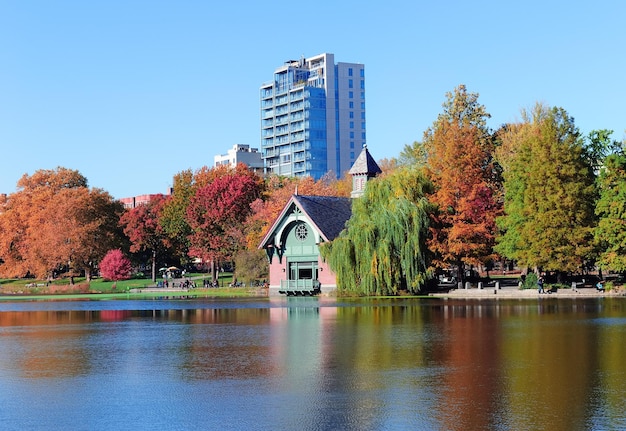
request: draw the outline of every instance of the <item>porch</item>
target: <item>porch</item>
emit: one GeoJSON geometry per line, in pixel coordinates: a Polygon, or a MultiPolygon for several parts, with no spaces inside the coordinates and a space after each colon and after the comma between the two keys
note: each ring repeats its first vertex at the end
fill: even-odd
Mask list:
{"type": "Polygon", "coordinates": [[[314,295],[319,294],[321,290],[321,286],[319,280],[307,279],[299,279],[295,280],[281,280],[280,283],[279,293],[289,296],[310,296],[314,295]]]}

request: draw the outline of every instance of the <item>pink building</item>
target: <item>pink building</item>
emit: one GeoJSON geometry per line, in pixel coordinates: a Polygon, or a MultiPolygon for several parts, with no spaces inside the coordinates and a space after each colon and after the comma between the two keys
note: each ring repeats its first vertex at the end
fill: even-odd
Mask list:
{"type": "MultiPolygon", "coordinates": [[[[352,198],[319,196],[303,196],[295,194],[291,198],[264,238],[259,247],[265,249],[269,262],[269,295],[285,294],[290,295],[310,295],[330,292],[337,289],[336,276],[321,257],[319,251],[319,244],[334,240],[344,228],[351,215],[352,198]]],[[[357,198],[363,194],[366,182],[382,172],[365,147],[349,172],[354,177],[352,197],[357,198]]]]}
{"type": "Polygon", "coordinates": [[[122,203],[126,209],[130,209],[135,208],[139,206],[148,204],[151,200],[157,197],[162,197],[166,195],[160,194],[144,194],[146,195],[141,195],[133,197],[129,197],[118,199],[122,203]]]}

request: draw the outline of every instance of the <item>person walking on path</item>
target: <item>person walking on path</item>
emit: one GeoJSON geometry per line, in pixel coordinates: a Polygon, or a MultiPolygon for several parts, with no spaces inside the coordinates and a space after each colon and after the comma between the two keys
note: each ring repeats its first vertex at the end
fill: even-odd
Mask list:
{"type": "Polygon", "coordinates": [[[537,281],[538,289],[538,293],[540,294],[545,293],[543,285],[544,285],[544,281],[543,276],[540,276],[537,281]]]}

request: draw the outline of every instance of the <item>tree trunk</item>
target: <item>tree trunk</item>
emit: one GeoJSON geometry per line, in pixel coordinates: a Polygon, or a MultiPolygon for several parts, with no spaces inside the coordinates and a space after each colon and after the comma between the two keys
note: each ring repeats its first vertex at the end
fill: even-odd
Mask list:
{"type": "Polygon", "coordinates": [[[156,250],[152,250],[151,275],[152,282],[155,283],[156,281],[156,250]]]}
{"type": "Polygon", "coordinates": [[[215,283],[217,280],[217,267],[214,259],[211,259],[210,264],[212,281],[215,283]]]}

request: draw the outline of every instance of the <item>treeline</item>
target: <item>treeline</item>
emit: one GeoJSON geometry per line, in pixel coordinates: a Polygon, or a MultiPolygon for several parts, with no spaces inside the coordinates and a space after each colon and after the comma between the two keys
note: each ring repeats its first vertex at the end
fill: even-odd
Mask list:
{"type": "MultiPolygon", "coordinates": [[[[456,268],[461,281],[466,267],[488,266],[495,261],[509,260],[536,271],[552,271],[559,275],[586,271],[594,267],[620,272],[626,271],[626,157],[622,143],[612,139],[612,131],[598,129],[583,137],[565,109],[540,104],[522,112],[520,121],[492,130],[486,126],[490,115],[474,94],[461,85],[446,95],[442,113],[424,133],[422,140],[406,146],[397,159],[381,161],[382,175],[368,184],[364,196],[353,203],[353,216],[338,238],[320,249],[337,275],[340,290],[357,294],[396,294],[401,291],[418,292],[438,268],[456,268]]],[[[17,190],[0,203],[0,277],[51,277],[60,273],[91,275],[109,250],[121,249],[136,265],[150,263],[153,281],[158,266],[176,263],[184,266],[200,260],[214,273],[225,262],[234,262],[239,274],[254,278],[266,277],[267,261],[257,246],[296,188],[300,194],[350,196],[351,179],[335,180],[333,174],[320,180],[259,176],[242,165],[232,169],[224,167],[182,171],[174,177],[173,193],[127,211],[104,190],[87,188],[87,180],[78,172],[63,168],[26,175],[19,180],[17,190]]]]}
{"type": "Polygon", "coordinates": [[[612,131],[597,130],[583,137],[564,108],[539,105],[522,112],[522,121],[491,130],[486,125],[489,113],[478,101],[478,94],[467,92],[463,85],[447,95],[442,112],[425,133],[422,141],[406,146],[398,160],[399,168],[368,185],[364,197],[353,206],[353,216],[338,239],[322,247],[322,252],[338,275],[338,282],[342,289],[359,294],[395,294],[402,290],[418,292],[437,268],[456,268],[458,280],[463,280],[466,267],[487,267],[495,261],[508,260],[537,272],[551,271],[560,279],[567,273],[583,273],[594,267],[620,272],[626,271],[626,157],[622,143],[611,139],[612,131]]]}
{"type": "MultiPolygon", "coordinates": [[[[90,189],[86,178],[77,171],[61,167],[54,170],[40,170],[31,175],[25,175],[18,181],[16,192],[4,197],[0,205],[0,278],[35,277],[39,279],[84,275],[88,280],[101,268],[101,263],[110,251],[119,250],[133,262],[135,267],[148,266],[155,282],[158,267],[172,265],[188,266],[199,261],[215,272],[222,265],[237,260],[240,273],[254,278],[267,277],[267,267],[263,252],[256,250],[263,234],[298,186],[300,193],[324,195],[350,195],[350,181],[338,181],[331,175],[316,182],[309,178],[300,179],[271,176],[264,178],[249,170],[242,164],[233,169],[222,167],[182,171],[175,176],[172,195],[165,195],[132,209],[126,209],[103,189],[90,189]]],[[[116,273],[109,255],[106,261],[107,272],[116,273]]],[[[114,261],[125,267],[118,256],[114,261]]],[[[118,273],[114,279],[125,278],[118,273]]]]}

